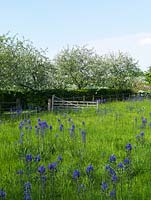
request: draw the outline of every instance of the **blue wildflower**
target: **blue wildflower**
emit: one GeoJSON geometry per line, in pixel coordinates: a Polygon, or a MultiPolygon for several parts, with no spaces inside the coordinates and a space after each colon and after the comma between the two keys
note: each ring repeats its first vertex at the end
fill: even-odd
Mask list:
{"type": "Polygon", "coordinates": [[[44,174],[46,170],[47,169],[43,166],[39,166],[41,167],[38,167],[38,171],[40,174],[44,174]]]}
{"type": "Polygon", "coordinates": [[[122,162],[120,162],[117,166],[117,168],[122,168],[120,169],[124,168],[124,166],[122,162]]]}
{"type": "Polygon", "coordinates": [[[128,143],[125,148],[126,148],[127,151],[131,151],[132,149],[132,145],[129,143],[128,143]]]}
{"type": "Polygon", "coordinates": [[[75,125],[73,123],[71,129],[73,132],[75,129],[75,125]]]}
{"type": "Polygon", "coordinates": [[[31,188],[31,183],[30,182],[26,182],[24,185],[25,189],[26,189],[30,190],[31,188]]]}
{"type": "Polygon", "coordinates": [[[147,122],[147,119],[143,117],[142,118],[142,123],[144,126],[147,122]]]}
{"type": "Polygon", "coordinates": [[[20,122],[19,127],[19,129],[22,129],[24,124],[23,122],[20,122]]]}
{"type": "Polygon", "coordinates": [[[44,122],[40,122],[38,123],[41,129],[44,129],[49,127],[46,121],[42,121],[44,122]]]}
{"type": "Polygon", "coordinates": [[[35,155],[34,162],[40,162],[41,158],[40,159],[40,155],[37,155],[36,157],[35,155]]]}
{"type": "Polygon", "coordinates": [[[86,143],[86,132],[85,131],[81,131],[82,137],[82,142],[85,143],[86,143]]]}
{"type": "Polygon", "coordinates": [[[31,120],[29,118],[27,121],[28,124],[31,124],[31,120]]]}
{"type": "Polygon", "coordinates": [[[31,195],[30,193],[25,193],[24,200],[32,200],[31,195]]]}
{"type": "Polygon", "coordinates": [[[86,173],[88,174],[92,171],[94,170],[92,165],[89,165],[86,169],[86,173]]]}
{"type": "Polygon", "coordinates": [[[77,170],[76,169],[73,173],[73,179],[75,180],[80,177],[80,172],[77,170]]]}
{"type": "Polygon", "coordinates": [[[117,182],[118,179],[116,175],[113,175],[112,177],[112,181],[115,182],[117,182]]]}
{"type": "Polygon", "coordinates": [[[107,170],[108,171],[110,175],[116,175],[116,174],[115,170],[111,167],[109,166],[111,165],[106,165],[105,170],[107,170]]]}
{"type": "Polygon", "coordinates": [[[110,165],[106,165],[105,169],[108,170],[110,170],[110,165]]]}
{"type": "Polygon", "coordinates": [[[108,186],[106,182],[102,182],[101,187],[103,191],[106,191],[108,188],[108,186]]]}
{"type": "Polygon", "coordinates": [[[0,198],[5,199],[6,196],[6,192],[1,189],[0,190],[0,198]]]}
{"type": "Polygon", "coordinates": [[[59,155],[57,159],[60,161],[62,161],[63,160],[62,156],[59,155]]]}
{"type": "Polygon", "coordinates": [[[26,156],[26,160],[27,162],[31,162],[32,160],[32,155],[31,154],[27,154],[26,156]]]}
{"type": "Polygon", "coordinates": [[[60,127],[60,131],[64,130],[63,129],[63,124],[61,124],[60,127]]]}
{"type": "Polygon", "coordinates": [[[126,159],[125,157],[124,162],[125,165],[130,164],[130,161],[127,157],[126,159]]]}
{"type": "Polygon", "coordinates": [[[18,169],[17,174],[22,175],[23,174],[23,170],[19,170],[18,169]]]}
{"type": "Polygon", "coordinates": [[[141,132],[140,135],[142,138],[144,136],[144,132],[141,132]]]}
{"type": "Polygon", "coordinates": [[[116,173],[114,169],[110,167],[109,171],[110,175],[116,175],[116,173]]]}
{"type": "Polygon", "coordinates": [[[52,125],[51,126],[50,124],[49,129],[52,130],[52,125]]]}
{"type": "Polygon", "coordinates": [[[110,193],[110,197],[113,198],[117,197],[116,196],[116,191],[114,190],[113,189],[110,193]]]}
{"type": "Polygon", "coordinates": [[[54,171],[52,170],[56,170],[57,164],[57,162],[54,162],[48,165],[48,169],[54,171]]]}
{"type": "Polygon", "coordinates": [[[112,154],[109,159],[110,162],[115,162],[116,160],[116,156],[113,154],[112,154]]]}

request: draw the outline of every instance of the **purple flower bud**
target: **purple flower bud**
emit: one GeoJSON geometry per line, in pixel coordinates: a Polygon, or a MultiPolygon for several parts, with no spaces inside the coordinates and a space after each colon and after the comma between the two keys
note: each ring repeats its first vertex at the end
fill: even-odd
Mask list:
{"type": "Polygon", "coordinates": [[[0,198],[5,199],[6,195],[6,191],[5,193],[1,188],[0,191],[0,198]]]}
{"type": "Polygon", "coordinates": [[[53,162],[55,163],[52,163],[48,165],[48,169],[52,171],[55,170],[56,170],[57,164],[57,162],[53,162]]]}
{"type": "Polygon", "coordinates": [[[106,182],[102,182],[101,187],[103,191],[107,190],[108,188],[108,186],[106,182]]]}
{"type": "Polygon", "coordinates": [[[18,170],[17,173],[18,175],[22,175],[23,174],[23,170],[18,170]]]}
{"type": "Polygon", "coordinates": [[[40,162],[41,158],[40,159],[40,155],[37,155],[36,157],[35,155],[34,162],[40,162]]]}
{"type": "Polygon", "coordinates": [[[126,159],[125,157],[124,162],[125,165],[130,164],[130,161],[127,157],[126,159]]]}
{"type": "Polygon", "coordinates": [[[61,124],[60,127],[60,131],[63,131],[63,124],[61,124]]]}
{"type": "Polygon", "coordinates": [[[27,162],[31,162],[32,160],[32,155],[31,154],[27,154],[26,156],[26,160],[27,162]]]}
{"type": "Polygon", "coordinates": [[[122,169],[123,167],[124,169],[124,166],[122,162],[120,162],[117,166],[117,167],[122,169]]]}
{"type": "Polygon", "coordinates": [[[112,154],[109,159],[110,162],[115,162],[116,160],[116,156],[113,154],[112,154]]]}
{"type": "Polygon", "coordinates": [[[39,168],[38,166],[38,171],[40,174],[44,174],[46,170],[44,166],[40,166],[39,168]]]}
{"type": "Polygon", "coordinates": [[[140,135],[142,138],[144,136],[144,132],[141,132],[140,135]]]}
{"type": "Polygon", "coordinates": [[[80,172],[77,170],[76,169],[73,173],[73,179],[75,180],[80,177],[80,172]]]}
{"type": "Polygon", "coordinates": [[[86,173],[88,174],[92,171],[94,170],[92,165],[89,165],[86,169],[86,173]]]}
{"type": "Polygon", "coordinates": [[[85,143],[86,143],[86,132],[85,131],[81,131],[82,137],[82,142],[85,143]]]}
{"type": "Polygon", "coordinates": [[[112,181],[115,182],[117,182],[118,179],[116,175],[113,175],[112,177],[112,181]]]}
{"type": "Polygon", "coordinates": [[[110,193],[110,197],[112,198],[116,198],[116,191],[114,190],[113,189],[110,193]]]}
{"type": "Polygon", "coordinates": [[[29,118],[27,121],[28,124],[31,124],[31,120],[29,118]]]}
{"type": "Polygon", "coordinates": [[[31,188],[31,183],[30,182],[26,182],[24,185],[25,189],[30,190],[31,188]]]}
{"type": "Polygon", "coordinates": [[[60,161],[64,160],[62,158],[62,156],[58,156],[58,160],[60,161]]]}
{"type": "Polygon", "coordinates": [[[126,148],[127,151],[131,151],[132,149],[132,145],[129,143],[128,143],[125,148],[126,148]]]}

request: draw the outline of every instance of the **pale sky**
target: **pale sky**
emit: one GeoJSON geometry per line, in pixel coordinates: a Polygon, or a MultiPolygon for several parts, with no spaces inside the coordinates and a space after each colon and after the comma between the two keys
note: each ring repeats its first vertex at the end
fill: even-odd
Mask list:
{"type": "Polygon", "coordinates": [[[11,35],[17,34],[20,38],[24,37],[32,41],[35,47],[44,49],[48,48],[48,55],[51,59],[63,48],[68,46],[71,47],[74,45],[87,45],[94,48],[98,54],[103,55],[104,53],[121,51],[127,53],[139,61],[140,68],[143,70],[147,70],[151,63],[151,0],[84,0],[0,0],[0,35],[10,32],[11,35]]]}

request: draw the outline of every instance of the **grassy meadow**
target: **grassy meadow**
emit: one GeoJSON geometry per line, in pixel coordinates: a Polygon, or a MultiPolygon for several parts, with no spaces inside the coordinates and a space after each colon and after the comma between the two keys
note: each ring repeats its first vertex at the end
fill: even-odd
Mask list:
{"type": "Polygon", "coordinates": [[[15,119],[0,122],[0,199],[17,200],[79,200],[105,200],[109,199],[126,200],[151,200],[151,192],[150,188],[151,182],[151,100],[141,100],[143,101],[119,102],[105,103],[99,105],[99,110],[93,109],[87,109],[73,112],[49,113],[39,113],[34,116],[20,115],[15,119]]]}

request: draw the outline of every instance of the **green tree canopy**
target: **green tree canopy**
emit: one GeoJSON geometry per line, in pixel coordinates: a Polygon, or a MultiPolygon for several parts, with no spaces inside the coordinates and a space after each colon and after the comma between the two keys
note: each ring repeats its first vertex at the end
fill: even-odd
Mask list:
{"type": "MultiPolygon", "coordinates": [[[[56,56],[52,62],[46,55],[46,51],[41,49],[39,50],[33,46],[32,42],[28,41],[24,39],[20,40],[15,36],[11,37],[7,34],[0,36],[0,89],[13,89],[19,91],[24,90],[28,91],[29,90],[37,91],[41,90],[57,88],[58,89],[68,89],[101,88],[105,88],[128,89],[133,88],[136,77],[140,76],[142,72],[139,68],[138,63],[130,56],[121,52],[117,54],[111,54],[103,56],[97,55],[93,49],[90,49],[85,46],[74,46],[71,48],[66,48],[61,50],[56,56]]],[[[149,79],[149,73],[148,76],[149,79]]]]}
{"type": "Polygon", "coordinates": [[[135,78],[141,75],[141,70],[140,70],[137,62],[130,56],[121,52],[117,54],[112,54],[114,53],[108,55],[102,56],[97,55],[93,50],[86,47],[73,46],[73,48],[68,48],[64,49],[57,55],[55,59],[55,63],[57,70],[57,78],[60,82],[60,87],[65,88],[69,88],[73,86],[78,89],[87,88],[100,88],[104,87],[120,89],[125,89],[132,88],[135,78]]]}
{"type": "Polygon", "coordinates": [[[126,89],[133,88],[133,87],[136,77],[138,77],[143,74],[139,67],[137,62],[130,56],[126,53],[119,52],[116,54],[112,53],[105,56],[104,55],[103,62],[103,67],[105,64],[106,72],[106,86],[110,88],[121,89],[126,89]]]}
{"type": "Polygon", "coordinates": [[[72,87],[80,89],[92,86],[93,85],[95,68],[97,67],[97,57],[95,53],[94,53],[92,49],[89,49],[84,46],[81,47],[77,46],[73,46],[71,49],[69,48],[64,49],[59,53],[58,54],[54,60],[55,61],[55,65],[57,69],[57,78],[59,86],[59,87],[66,88],[70,88],[72,87]]]}
{"type": "Polygon", "coordinates": [[[24,40],[19,40],[16,36],[12,37],[8,35],[2,35],[4,36],[0,36],[0,87],[2,88],[20,90],[39,90],[48,88],[51,84],[51,79],[48,78],[53,74],[53,67],[49,60],[46,56],[45,54],[46,52],[42,50],[38,50],[34,47],[32,43],[23,39],[24,40]]]}

